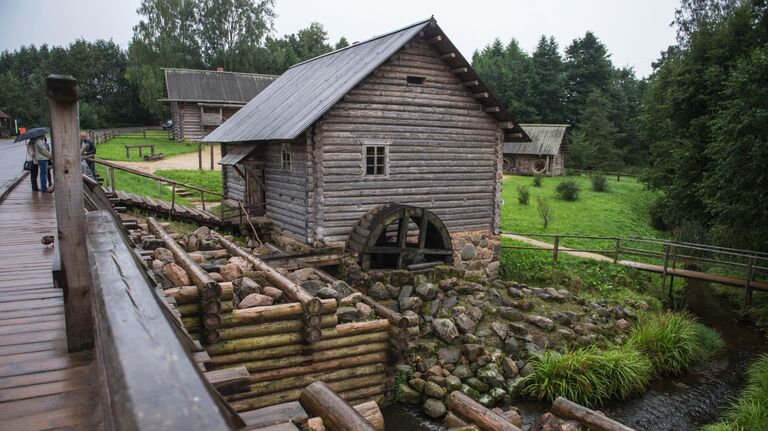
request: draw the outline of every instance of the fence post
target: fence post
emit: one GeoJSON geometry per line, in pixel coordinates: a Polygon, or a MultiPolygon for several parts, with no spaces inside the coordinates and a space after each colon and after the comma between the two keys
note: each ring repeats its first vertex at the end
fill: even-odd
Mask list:
{"type": "Polygon", "coordinates": [[[616,240],[615,251],[614,263],[617,263],[619,259],[620,251],[620,238],[617,238],[616,240]]]}
{"type": "Polygon", "coordinates": [[[620,182],[621,174],[621,172],[617,172],[617,182],[620,182]]]}
{"type": "Polygon", "coordinates": [[[746,312],[747,308],[751,306],[752,302],[753,290],[751,286],[751,280],[754,274],[754,267],[755,256],[751,256],[749,260],[746,272],[745,292],[744,303],[744,311],[746,312]]]}
{"type": "Polygon", "coordinates": [[[172,204],[170,213],[173,214],[175,209],[176,191],[176,186],[175,182],[172,186],[172,204]]]}
{"type": "Polygon", "coordinates": [[[146,139],[146,129],[142,129],[143,134],[143,138],[146,139]]]}
{"type": "Polygon", "coordinates": [[[162,199],[161,194],[161,184],[159,180],[157,180],[156,183],[156,187],[157,197],[158,199],[162,199]]]}
{"type": "Polygon", "coordinates": [[[554,240],[553,253],[553,264],[557,264],[557,263],[559,244],[560,237],[559,236],[555,236],[554,240]]]}
{"type": "Polygon", "coordinates": [[[85,241],[86,222],[84,213],[83,182],[80,167],[81,157],[79,139],[78,100],[78,81],[71,76],[49,75],[46,80],[52,132],[52,139],[56,144],[53,150],[56,185],[55,202],[59,253],[65,281],[64,291],[67,343],[69,351],[80,351],[93,348],[94,344],[93,317],[91,310],[91,294],[92,282],[88,252],[85,241]]]}
{"type": "Polygon", "coordinates": [[[199,167],[199,171],[201,171],[201,173],[203,169],[202,166],[202,142],[199,142],[198,145],[198,151],[199,167]]]}
{"type": "Polygon", "coordinates": [[[210,170],[213,171],[215,166],[214,163],[214,145],[216,144],[211,143],[210,146],[210,170]]]}
{"type": "MultiPolygon", "coordinates": [[[[669,253],[669,245],[664,243],[664,255],[662,273],[662,293],[666,286],[666,282],[668,265],[669,253]]],[[[672,301],[672,293],[671,288],[669,292],[669,296],[670,304],[672,301]]]]}
{"type": "Polygon", "coordinates": [[[110,172],[111,186],[113,192],[117,191],[116,190],[116,184],[115,179],[116,177],[114,168],[110,168],[110,172]]]}
{"type": "Polygon", "coordinates": [[[205,201],[204,192],[201,191],[200,194],[201,194],[201,198],[202,208],[204,212],[206,209],[205,201]]]}

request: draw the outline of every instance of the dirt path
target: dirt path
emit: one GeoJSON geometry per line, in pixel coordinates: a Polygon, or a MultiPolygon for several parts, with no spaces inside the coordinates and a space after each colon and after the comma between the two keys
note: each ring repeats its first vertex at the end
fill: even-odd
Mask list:
{"type": "MultiPolygon", "coordinates": [[[[613,259],[599,254],[594,253],[574,251],[568,247],[558,246],[558,253],[565,253],[573,256],[595,260],[613,262],[613,259]]],[[[502,234],[502,237],[522,242],[539,248],[551,250],[555,247],[552,244],[522,236],[510,234],[502,234]]]]}
{"type": "MultiPolygon", "coordinates": [[[[183,169],[198,169],[199,165],[198,152],[179,155],[156,161],[140,162],[114,161],[113,163],[139,170],[143,172],[153,174],[158,170],[183,169]]],[[[214,146],[214,170],[221,171],[221,166],[217,163],[221,158],[220,145],[214,146]]],[[[210,170],[210,152],[204,150],[202,155],[203,161],[203,170],[210,170]]]]}

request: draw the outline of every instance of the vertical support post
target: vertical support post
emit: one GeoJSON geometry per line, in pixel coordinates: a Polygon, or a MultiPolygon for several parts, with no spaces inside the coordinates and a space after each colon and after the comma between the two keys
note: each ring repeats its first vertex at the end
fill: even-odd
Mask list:
{"type": "Polygon", "coordinates": [[[754,265],[755,257],[754,255],[749,258],[746,274],[744,305],[744,312],[752,305],[753,290],[751,286],[751,282],[754,275],[754,265]]]}
{"type": "Polygon", "coordinates": [[[210,170],[213,171],[215,166],[214,163],[214,157],[215,159],[214,150],[215,144],[211,143],[210,146],[210,170]]]}
{"type": "Polygon", "coordinates": [[[47,78],[47,92],[49,104],[52,133],[54,164],[56,183],[55,203],[60,257],[66,283],[64,288],[66,329],[68,350],[73,352],[94,348],[93,316],[91,310],[91,290],[92,282],[89,262],[85,239],[85,225],[83,194],[83,181],[80,167],[81,159],[79,139],[78,98],[79,94],[77,80],[70,76],[50,75],[47,78]]]}
{"type": "Polygon", "coordinates": [[[620,238],[616,238],[615,250],[614,263],[617,263],[619,259],[621,247],[620,244],[620,238]]]}
{"type": "MultiPolygon", "coordinates": [[[[668,265],[669,253],[670,253],[668,244],[664,244],[664,255],[662,273],[662,293],[666,286],[666,282],[668,265]]],[[[672,298],[672,292],[670,288],[669,295],[669,300],[671,304],[672,298]]]]}
{"type": "Polygon", "coordinates": [[[130,148],[126,145],[125,147],[126,153],[126,158],[128,159],[130,158],[130,154],[129,152],[130,148]]]}
{"type": "Polygon", "coordinates": [[[201,171],[201,173],[203,169],[202,166],[202,142],[199,142],[198,145],[198,155],[199,167],[199,171],[201,171]]]}
{"type": "Polygon", "coordinates": [[[553,264],[557,264],[560,236],[555,236],[554,241],[553,251],[553,255],[552,260],[553,258],[553,264]]]}
{"type": "Polygon", "coordinates": [[[621,172],[617,172],[617,182],[620,182],[621,174],[621,172]]]}
{"type": "Polygon", "coordinates": [[[156,189],[157,197],[158,199],[162,199],[161,196],[161,184],[159,180],[156,180],[156,189]]]}
{"type": "Polygon", "coordinates": [[[175,209],[176,191],[176,185],[175,182],[172,186],[172,200],[171,211],[171,215],[174,213],[175,209]]]}
{"type": "Polygon", "coordinates": [[[114,193],[116,190],[116,184],[115,179],[116,177],[114,168],[110,168],[111,189],[114,193]]]}
{"type": "Polygon", "coordinates": [[[143,134],[143,138],[146,139],[146,129],[142,129],[143,134]]]}
{"type": "Polygon", "coordinates": [[[204,192],[201,191],[200,194],[201,194],[201,198],[202,208],[204,212],[206,210],[205,199],[204,192]]]}

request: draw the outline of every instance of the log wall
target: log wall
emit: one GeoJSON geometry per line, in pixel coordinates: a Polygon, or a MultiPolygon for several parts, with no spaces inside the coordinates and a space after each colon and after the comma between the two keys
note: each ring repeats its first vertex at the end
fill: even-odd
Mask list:
{"type": "Polygon", "coordinates": [[[248,158],[252,160],[265,160],[266,215],[274,223],[274,227],[288,236],[302,242],[307,242],[307,215],[308,209],[307,183],[308,179],[306,139],[304,135],[289,143],[291,148],[292,166],[291,171],[283,171],[281,164],[281,142],[272,142],[265,144],[264,154],[253,154],[248,158]]]}
{"type": "MultiPolygon", "coordinates": [[[[213,126],[204,127],[201,122],[202,118],[201,108],[198,102],[171,102],[171,109],[174,133],[174,138],[178,141],[199,141],[210,132],[216,128],[213,126]]],[[[235,108],[221,108],[222,112],[222,122],[225,121],[235,113],[239,109],[235,108]]]]}
{"type": "Polygon", "coordinates": [[[545,175],[558,176],[564,174],[564,155],[562,151],[553,156],[544,156],[520,154],[508,153],[504,156],[513,160],[513,173],[524,175],[531,175],[535,174],[533,167],[535,162],[542,159],[547,165],[545,175]]]}
{"type": "Polygon", "coordinates": [[[497,199],[496,180],[501,148],[496,120],[483,111],[483,107],[442,60],[435,49],[417,37],[376,70],[332,108],[314,128],[314,186],[321,199],[313,199],[314,237],[332,243],[345,241],[356,221],[372,207],[389,202],[395,202],[425,207],[437,214],[452,232],[492,230],[497,213],[494,208],[497,199]],[[386,177],[367,177],[362,174],[365,168],[362,146],[379,142],[389,144],[389,171],[386,177]],[[405,79],[410,75],[426,77],[423,84],[408,84],[405,79]]]}

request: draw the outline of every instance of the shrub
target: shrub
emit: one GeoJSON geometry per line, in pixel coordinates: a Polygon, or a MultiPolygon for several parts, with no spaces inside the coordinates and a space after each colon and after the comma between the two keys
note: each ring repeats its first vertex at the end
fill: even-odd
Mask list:
{"type": "Polygon", "coordinates": [[[573,180],[567,180],[559,183],[556,188],[556,192],[560,199],[571,201],[576,201],[579,195],[580,189],[579,185],[573,180]]]}
{"type": "Polygon", "coordinates": [[[698,323],[694,323],[694,330],[697,334],[698,341],[702,349],[703,354],[701,360],[709,360],[717,353],[723,349],[725,345],[723,340],[718,332],[711,328],[707,327],[707,326],[697,322],[698,323]]]}
{"type": "Polygon", "coordinates": [[[529,202],[530,193],[529,188],[528,186],[520,185],[517,187],[518,195],[518,202],[521,204],[527,205],[529,202]]]}
{"type": "Polygon", "coordinates": [[[542,186],[543,176],[542,174],[534,174],[533,179],[533,186],[536,187],[540,187],[542,186]]]}
{"type": "Polygon", "coordinates": [[[764,355],[752,364],[747,374],[747,384],[739,399],[730,407],[726,410],[722,417],[721,422],[703,427],[701,431],[754,430],[764,430],[768,421],[768,355],[764,355]]]}
{"type": "Polygon", "coordinates": [[[723,341],[714,341],[714,337],[720,339],[716,332],[712,331],[704,335],[700,325],[687,313],[679,313],[665,312],[645,316],[633,330],[626,344],[645,354],[653,364],[654,372],[659,375],[673,375],[678,374],[695,364],[704,360],[713,353],[709,349],[714,348],[723,341]]]}
{"type": "Polygon", "coordinates": [[[650,224],[654,229],[662,231],[667,231],[670,227],[667,221],[668,213],[668,209],[665,202],[663,198],[658,198],[653,202],[649,208],[650,224]]]}
{"type": "Polygon", "coordinates": [[[606,192],[610,190],[608,185],[606,176],[600,173],[596,173],[592,175],[591,180],[592,186],[592,190],[596,192],[606,192]]]}
{"type": "Polygon", "coordinates": [[[636,393],[643,393],[650,379],[652,368],[650,361],[636,350],[625,347],[607,349],[601,352],[593,348],[582,348],[560,353],[549,351],[532,359],[533,373],[524,379],[525,392],[537,399],[551,401],[560,395],[578,403],[586,405],[597,405],[609,399],[624,399],[636,393]]]}
{"type": "Polygon", "coordinates": [[[543,225],[543,229],[546,230],[548,226],[551,221],[552,216],[550,208],[547,201],[541,197],[537,197],[537,212],[542,221],[543,225]]]}

